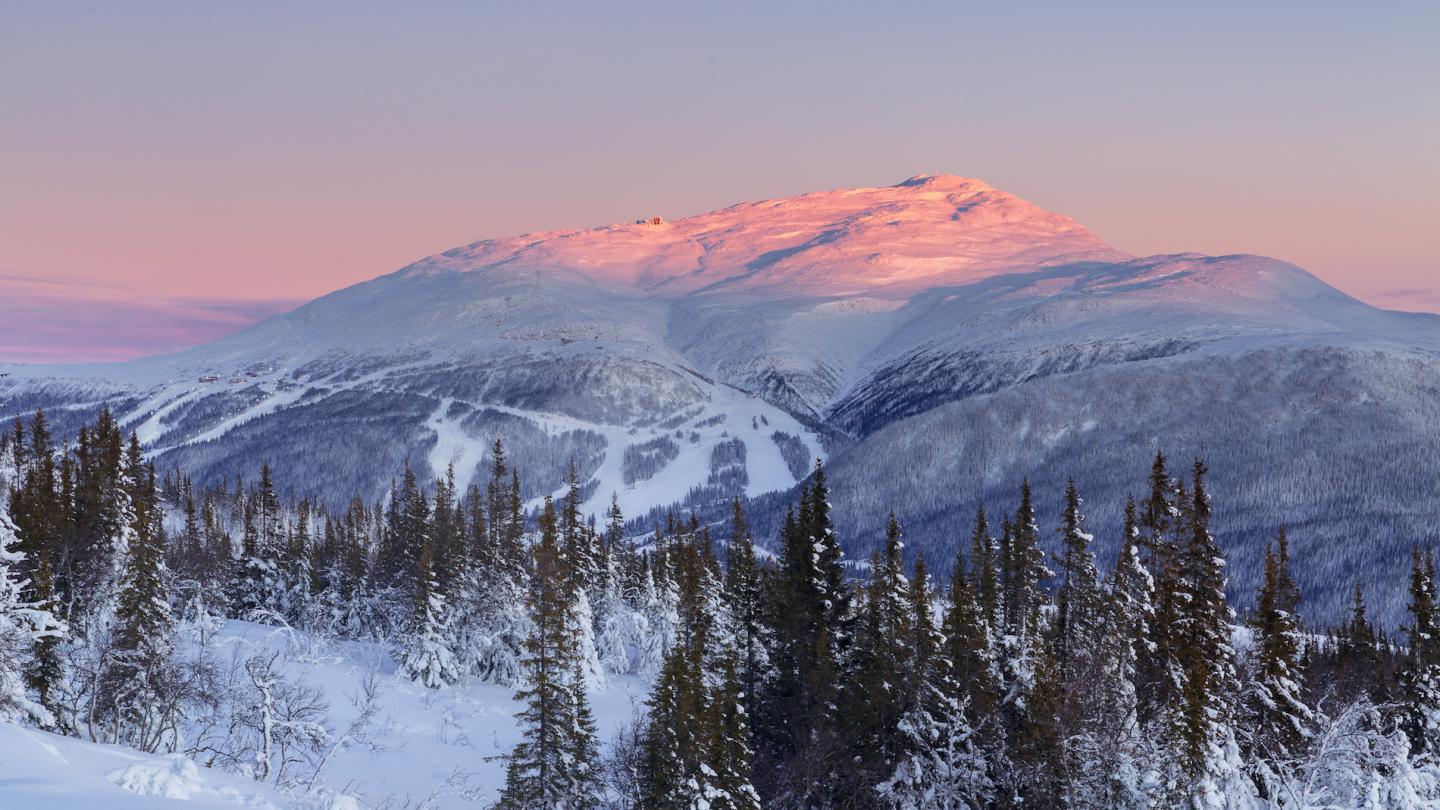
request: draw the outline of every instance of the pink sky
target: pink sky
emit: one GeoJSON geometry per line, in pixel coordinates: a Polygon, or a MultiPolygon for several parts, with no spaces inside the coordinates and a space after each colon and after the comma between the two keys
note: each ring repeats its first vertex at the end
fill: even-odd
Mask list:
{"type": "Polygon", "coordinates": [[[470,4],[262,7],[158,2],[140,6],[19,4],[0,27],[0,359],[116,359],[205,341],[270,312],[468,241],[535,230],[698,213],[739,201],[847,186],[887,185],[922,171],[972,175],[1075,219],[1128,252],[1260,253],[1295,262],[1361,299],[1391,307],[1440,311],[1440,57],[1433,45],[1440,23],[1434,4],[1394,4],[1385,15],[1355,4],[1321,3],[1127,9],[1113,14],[1067,7],[840,7],[811,8],[485,7],[470,4]]]}
{"type": "Polygon", "coordinates": [[[147,355],[164,353],[224,336],[272,314],[294,308],[301,300],[276,300],[168,298],[92,280],[60,277],[45,279],[0,275],[0,359],[30,363],[125,360],[147,355]]]}

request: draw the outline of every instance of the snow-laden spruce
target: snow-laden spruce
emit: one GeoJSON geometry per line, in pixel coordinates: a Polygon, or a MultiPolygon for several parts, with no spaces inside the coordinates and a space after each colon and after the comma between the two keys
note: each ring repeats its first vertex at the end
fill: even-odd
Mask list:
{"type": "Polygon", "coordinates": [[[27,600],[25,594],[30,582],[20,578],[20,567],[26,556],[17,549],[18,541],[14,527],[7,513],[0,511],[0,721],[13,722],[26,718],[45,728],[55,725],[55,717],[41,702],[31,698],[27,690],[24,675],[35,645],[46,639],[61,636],[65,629],[44,606],[27,600]]]}

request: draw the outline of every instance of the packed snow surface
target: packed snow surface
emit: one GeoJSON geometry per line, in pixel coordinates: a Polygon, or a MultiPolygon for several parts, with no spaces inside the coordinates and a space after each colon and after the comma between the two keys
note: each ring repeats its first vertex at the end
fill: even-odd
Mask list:
{"type": "MultiPolygon", "coordinates": [[[[513,689],[472,681],[441,690],[425,689],[398,673],[390,652],[372,643],[321,640],[289,630],[230,620],[213,640],[219,650],[247,655],[279,650],[285,673],[321,691],[328,703],[331,725],[343,730],[355,718],[351,697],[358,694],[361,679],[372,672],[378,677],[380,710],[368,745],[352,744],[338,750],[322,772],[318,789],[309,795],[291,795],[237,775],[201,767],[186,758],[147,755],[130,749],[90,743],[9,724],[0,724],[0,808],[11,810],[128,810],[132,808],[250,808],[254,810],[356,810],[379,807],[422,807],[432,810],[485,807],[496,799],[503,784],[505,763],[497,758],[508,754],[519,738],[513,689]]],[[[611,676],[605,689],[591,693],[591,701],[602,744],[633,719],[648,693],[648,678],[611,676]]]]}

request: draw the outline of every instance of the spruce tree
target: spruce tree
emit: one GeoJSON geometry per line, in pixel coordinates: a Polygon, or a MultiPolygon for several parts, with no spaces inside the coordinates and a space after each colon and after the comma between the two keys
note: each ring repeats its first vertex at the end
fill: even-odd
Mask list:
{"type": "Polygon", "coordinates": [[[409,596],[417,580],[416,567],[419,551],[429,532],[429,504],[408,461],[406,461],[399,486],[392,483],[389,501],[386,507],[385,527],[377,553],[375,579],[380,588],[398,592],[400,599],[409,596]]]}
{"type": "Polygon", "coordinates": [[[124,484],[125,472],[124,437],[108,409],[103,406],[93,427],[80,430],[77,438],[73,529],[64,554],[55,560],[59,601],[65,610],[65,619],[77,635],[91,640],[103,632],[124,562],[132,515],[128,514],[129,503],[124,484]]]}
{"type": "Polygon", "coordinates": [[[509,810],[583,810],[599,805],[599,781],[593,758],[593,729],[589,727],[574,643],[569,581],[554,503],[547,496],[539,521],[539,539],[533,550],[535,576],[531,582],[527,598],[532,628],[525,642],[525,682],[514,698],[525,706],[516,716],[522,729],[522,738],[508,758],[506,782],[498,807],[509,810]]]}
{"type": "Polygon", "coordinates": [[[175,561],[171,567],[175,573],[192,583],[200,592],[197,597],[204,598],[203,581],[208,564],[198,509],[192,491],[187,489],[183,501],[183,522],[180,535],[175,541],[175,561]]]}
{"type": "MultiPolygon", "coordinates": [[[[62,698],[64,687],[65,667],[61,651],[61,644],[67,632],[65,625],[56,619],[59,609],[56,597],[53,572],[48,551],[41,553],[32,576],[28,593],[29,606],[25,608],[32,641],[29,661],[25,669],[26,684],[34,694],[39,705],[49,713],[50,719],[42,725],[70,734],[73,730],[73,718],[68,716],[62,698]]],[[[4,554],[3,541],[0,541],[0,554],[4,554]]]]}
{"type": "Polygon", "coordinates": [[[1367,609],[1362,589],[1358,582],[1354,586],[1349,618],[1343,628],[1340,643],[1340,650],[1342,657],[1352,660],[1362,660],[1370,657],[1374,650],[1374,630],[1367,618],[1367,609]]]}
{"type": "MultiPolygon", "coordinates": [[[[15,527],[8,514],[0,509],[0,720],[12,722],[24,718],[44,727],[55,728],[59,719],[45,704],[47,695],[42,693],[38,703],[27,693],[25,667],[37,648],[51,639],[57,640],[67,629],[44,604],[31,601],[26,597],[27,584],[20,574],[26,560],[18,548],[20,544],[15,527]]],[[[32,662],[30,683],[36,686],[32,662]]]]}
{"type": "MultiPolygon", "coordinates": [[[[30,423],[29,446],[23,454],[27,462],[22,472],[22,480],[10,500],[8,510],[18,536],[17,550],[28,560],[20,574],[28,575],[43,554],[52,555],[59,551],[62,540],[65,506],[62,500],[53,443],[43,410],[37,410],[30,423]]],[[[23,434],[17,433],[15,441],[23,446],[23,434]]]]}
{"type": "Polygon", "coordinates": [[[1009,794],[1042,801],[1051,796],[1054,786],[1049,774],[1054,770],[1056,709],[1060,698],[1052,651],[1043,636],[1046,596],[1041,583],[1053,574],[1044,566],[1044,554],[1039,545],[1039,529],[1028,479],[1022,485],[1020,502],[1013,521],[1003,521],[1001,550],[1005,619],[997,656],[1000,667],[1000,721],[1016,767],[1010,782],[1000,784],[1009,794]]]}
{"type": "Polygon", "coordinates": [[[1115,679],[1109,682],[1112,689],[1123,691],[1126,704],[1136,715],[1125,720],[1144,727],[1161,712],[1162,706],[1156,681],[1164,668],[1159,658],[1161,650],[1154,638],[1164,630],[1157,627],[1156,581],[1142,558],[1146,540],[1142,537],[1135,500],[1127,499],[1123,521],[1121,549],[1107,584],[1111,600],[1108,615],[1107,649],[1115,679]]]}
{"type": "Polygon", "coordinates": [[[870,578],[861,612],[861,618],[848,664],[843,692],[845,733],[857,766],[878,768],[880,777],[893,771],[896,754],[895,730],[909,703],[908,681],[912,654],[914,609],[909,584],[903,569],[901,531],[893,512],[888,519],[884,551],[872,557],[870,578]]]}
{"type": "Polygon", "coordinates": [[[1348,619],[1340,630],[1335,653],[1335,688],[1345,698],[1353,698],[1368,693],[1380,703],[1385,701],[1375,694],[1384,679],[1381,673],[1381,646],[1378,642],[1376,631],[1368,619],[1364,593],[1357,582],[1354,587],[1351,607],[1348,619]]]}
{"type": "MultiPolygon", "coordinates": [[[[980,577],[967,577],[963,561],[957,561],[952,576],[943,624],[943,653],[955,684],[963,691],[954,698],[965,704],[976,717],[988,716],[1000,696],[996,654],[981,604],[972,588],[972,583],[980,581],[980,577]]],[[[981,528],[984,524],[983,510],[978,520],[981,528]]]]}
{"type": "Polygon", "coordinates": [[[755,713],[760,685],[769,674],[770,656],[767,647],[761,573],[756,558],[752,535],[740,500],[737,496],[732,502],[731,517],[731,534],[726,549],[726,571],[723,589],[723,597],[731,624],[728,633],[738,656],[737,669],[745,708],[751,716],[755,713]]]}
{"type": "Polygon", "coordinates": [[[708,790],[700,768],[704,755],[705,736],[700,717],[704,709],[703,674],[699,669],[697,657],[680,644],[671,647],[647,704],[648,715],[641,772],[642,789],[641,806],[661,810],[689,808],[708,790]]]}
{"type": "Polygon", "coordinates": [[[904,688],[907,694],[907,702],[913,702],[921,692],[926,673],[933,664],[934,657],[940,654],[941,640],[940,629],[935,622],[935,593],[925,556],[922,551],[917,551],[914,566],[914,572],[909,589],[909,636],[904,642],[909,660],[904,688]]]}
{"type": "Polygon", "coordinates": [[[751,758],[748,727],[736,663],[736,650],[727,637],[718,582],[708,532],[692,523],[686,528],[669,525],[666,553],[678,590],[679,625],[649,703],[651,712],[644,738],[642,778],[642,806],[658,808],[757,808],[758,798],[750,782],[751,758]]]}
{"type": "Polygon", "coordinates": [[[111,635],[112,649],[108,666],[102,674],[97,700],[108,739],[148,751],[157,750],[165,729],[157,716],[157,706],[174,686],[171,659],[173,648],[173,622],[168,603],[165,545],[153,468],[144,469],[132,458],[131,496],[133,500],[133,523],[128,557],[111,635]]]}
{"type": "Polygon", "coordinates": [[[995,538],[991,536],[984,503],[978,506],[974,528],[972,532],[969,563],[972,577],[970,588],[979,610],[979,620],[988,634],[993,634],[1000,627],[1000,585],[997,578],[995,538]]]}
{"type": "Polygon", "coordinates": [[[598,596],[597,587],[599,576],[600,557],[596,535],[582,517],[583,492],[575,464],[572,458],[567,471],[567,490],[560,513],[561,552],[567,577],[568,603],[573,614],[570,625],[575,636],[575,651],[588,683],[595,688],[602,688],[606,683],[605,672],[600,663],[595,641],[596,630],[592,597],[598,596]]]}
{"type": "Polygon", "coordinates": [[[1211,509],[1204,479],[1206,468],[1198,459],[1193,468],[1191,491],[1182,516],[1183,543],[1174,562],[1177,570],[1171,652],[1182,678],[1173,708],[1172,727],[1175,750],[1183,779],[1177,786],[1181,795],[1201,807],[1221,807],[1245,792],[1233,722],[1237,683],[1230,639],[1233,616],[1225,597],[1224,557],[1209,530],[1211,509]]]}
{"type": "Polygon", "coordinates": [[[1053,632],[1039,682],[1038,700],[1032,700],[1032,707],[1042,710],[1029,720],[1034,729],[1030,736],[1044,745],[1040,753],[1044,772],[1053,786],[1051,797],[1092,795],[1098,791],[1073,784],[1086,780],[1089,760],[1109,730],[1102,727],[1101,719],[1116,708],[1101,686],[1108,675],[1104,655],[1106,624],[1106,606],[1091,545],[1093,538],[1086,530],[1077,487],[1072,479],[1067,484],[1060,530],[1063,551],[1060,556],[1053,632]]]}
{"type": "Polygon", "coordinates": [[[313,552],[310,527],[310,502],[303,499],[296,507],[294,524],[287,529],[285,550],[283,556],[282,588],[283,592],[282,603],[285,616],[292,625],[305,626],[309,618],[312,590],[315,584],[312,580],[313,570],[313,552]]]}
{"type": "Polygon", "coordinates": [[[1301,695],[1301,632],[1297,613],[1298,593],[1288,570],[1288,544],[1283,528],[1278,539],[1279,553],[1271,545],[1266,548],[1263,582],[1257,594],[1257,609],[1254,623],[1257,650],[1249,702],[1250,718],[1250,754],[1253,760],[1271,770],[1285,767],[1300,751],[1311,732],[1314,714],[1301,695]]]}
{"type": "Polygon", "coordinates": [[[1007,602],[1008,621],[1006,629],[1007,633],[1019,638],[1035,635],[1039,630],[1041,608],[1046,598],[1040,584],[1054,574],[1044,565],[1045,555],[1041,549],[1038,522],[1028,479],[1022,485],[1020,504],[1015,515],[1009,553],[1011,577],[1007,602]]]}
{"type": "MultiPolygon", "coordinates": [[[[526,676],[522,662],[525,639],[532,630],[525,605],[532,574],[525,541],[521,498],[516,473],[508,467],[504,446],[498,440],[492,449],[492,466],[484,497],[484,518],[473,517],[470,526],[476,548],[476,561],[465,600],[465,624],[461,632],[462,665],[483,680],[505,685],[519,685],[526,676]]],[[[479,511],[479,505],[472,505],[472,511],[479,511]]]]}
{"type": "Polygon", "coordinates": [[[465,577],[469,559],[464,531],[464,513],[457,501],[453,462],[447,468],[444,478],[436,481],[432,500],[430,537],[432,560],[431,566],[437,592],[449,599],[455,596],[460,583],[465,577]]]}
{"type": "Polygon", "coordinates": [[[829,635],[833,648],[827,654],[833,657],[839,656],[847,643],[850,614],[851,592],[846,580],[843,565],[843,553],[832,523],[828,484],[823,462],[817,460],[811,479],[808,509],[801,509],[807,518],[804,522],[805,537],[815,558],[820,615],[820,619],[829,635]]]}
{"type": "MultiPolygon", "coordinates": [[[[851,650],[855,621],[837,538],[832,525],[823,465],[817,463],[815,474],[801,488],[798,509],[788,510],[781,533],[779,566],[775,574],[770,608],[774,674],[755,725],[759,751],[756,780],[764,795],[800,788],[793,783],[801,773],[829,772],[846,752],[840,732],[842,667],[851,650]]],[[[815,784],[810,800],[823,802],[830,791],[843,792],[846,787],[833,780],[815,784]]]]}
{"type": "Polygon", "coordinates": [[[963,566],[956,564],[943,636],[933,626],[927,580],[918,561],[913,597],[914,693],[896,727],[897,745],[896,760],[886,779],[874,787],[881,805],[899,810],[971,810],[991,806],[996,794],[985,746],[972,720],[976,715],[969,696],[977,690],[966,674],[955,668],[947,650],[972,657],[983,626],[963,566]],[[970,643],[956,643],[954,631],[970,634],[970,643]]]}
{"type": "Polygon", "coordinates": [[[1093,706],[1100,707],[1100,717],[1088,742],[1093,766],[1079,770],[1076,791],[1085,792],[1092,805],[1145,808],[1149,801],[1145,787],[1145,759],[1154,751],[1154,724],[1164,708],[1142,699],[1143,673],[1158,671],[1154,661],[1155,584],[1142,558],[1136,503],[1128,498],[1125,509],[1120,553],[1107,579],[1103,629],[1099,654],[1101,666],[1093,691],[1093,706]]]}
{"type": "Polygon", "coordinates": [[[760,810],[760,798],[752,782],[753,753],[743,681],[738,669],[738,657],[732,648],[724,656],[724,665],[710,698],[707,717],[709,732],[707,764],[711,772],[711,790],[705,799],[712,810],[760,810]]]}
{"type": "MultiPolygon", "coordinates": [[[[821,619],[817,606],[817,574],[814,555],[807,534],[793,508],[788,507],[780,533],[780,561],[769,606],[771,631],[774,639],[775,678],[768,693],[758,734],[765,740],[764,753],[775,758],[764,775],[771,776],[769,769],[779,770],[784,762],[808,739],[814,713],[807,699],[806,682],[813,665],[811,659],[821,619]]],[[[801,493],[801,503],[809,500],[809,485],[804,484],[801,493]]]]}
{"type": "Polygon", "coordinates": [[[1069,700],[1078,700],[1083,696],[1094,673],[1092,657],[1097,650],[1100,638],[1102,602],[1098,572],[1090,546],[1094,537],[1085,531],[1080,498],[1073,480],[1067,484],[1061,530],[1063,552],[1059,560],[1060,580],[1056,595],[1055,649],[1059,674],[1069,700]]]}
{"type": "Polygon", "coordinates": [[[1150,627],[1149,654],[1140,656],[1137,679],[1142,715],[1151,716],[1178,701],[1177,690],[1183,679],[1172,646],[1172,635],[1178,618],[1176,597],[1181,591],[1179,566],[1180,504],[1183,500],[1167,469],[1167,461],[1163,453],[1157,453],[1151,467],[1148,497],[1140,504],[1137,540],[1144,553],[1146,567],[1155,585],[1154,619],[1150,627]]]}
{"type": "Polygon", "coordinates": [[[283,553],[283,518],[268,464],[262,464],[259,485],[244,504],[243,533],[240,557],[232,562],[228,592],[231,614],[234,618],[263,620],[277,614],[283,618],[286,611],[286,589],[280,563],[283,553]]]}
{"type": "Polygon", "coordinates": [[[1436,588],[1433,577],[1433,563],[1429,554],[1422,554],[1418,547],[1412,549],[1412,561],[1407,609],[1410,615],[1410,623],[1405,627],[1407,647],[1401,684],[1402,711],[1401,726],[1409,740],[1411,753],[1418,757],[1434,757],[1440,745],[1440,623],[1437,619],[1436,588]]]}
{"type": "Polygon", "coordinates": [[[503,444],[498,439],[492,448],[491,476],[486,489],[487,528],[491,537],[491,542],[505,578],[516,581],[523,579],[531,561],[524,544],[525,523],[518,471],[510,467],[503,444]]]}
{"type": "Polygon", "coordinates": [[[445,596],[440,590],[435,569],[434,546],[427,531],[421,538],[415,569],[416,581],[412,587],[410,624],[406,632],[401,661],[402,671],[414,681],[433,689],[452,684],[459,680],[460,672],[452,648],[449,608],[445,596]]]}

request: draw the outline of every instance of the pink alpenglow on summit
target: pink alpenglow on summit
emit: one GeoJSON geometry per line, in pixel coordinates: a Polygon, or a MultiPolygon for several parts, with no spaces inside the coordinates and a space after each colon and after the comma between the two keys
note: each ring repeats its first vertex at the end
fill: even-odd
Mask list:
{"type": "Polygon", "coordinates": [[[654,225],[650,219],[585,230],[558,230],[478,242],[417,263],[408,272],[485,268],[512,265],[580,273],[600,282],[643,289],[653,294],[688,294],[714,287],[728,292],[777,286],[812,294],[843,294],[883,290],[901,292],[953,283],[967,283],[1011,270],[1031,269],[1061,261],[1129,259],[1068,217],[1050,212],[973,178],[920,175],[890,187],[832,190],[789,198],[737,204],[717,211],[654,225]]]}

